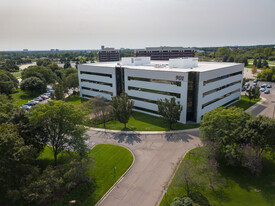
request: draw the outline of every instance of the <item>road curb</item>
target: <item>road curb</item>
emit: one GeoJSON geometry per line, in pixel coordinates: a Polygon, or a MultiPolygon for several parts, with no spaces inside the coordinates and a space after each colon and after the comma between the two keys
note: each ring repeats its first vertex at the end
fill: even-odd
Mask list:
{"type": "Polygon", "coordinates": [[[174,134],[185,133],[194,131],[198,131],[200,129],[198,128],[189,129],[183,130],[167,131],[128,131],[114,130],[102,129],[100,128],[88,127],[90,130],[95,131],[107,133],[112,133],[129,134],[174,134]]]}
{"type": "Polygon", "coordinates": [[[130,151],[133,157],[133,161],[129,168],[125,171],[125,172],[113,185],[102,197],[95,205],[95,206],[99,206],[107,197],[113,190],[120,181],[122,181],[122,180],[127,174],[130,170],[134,164],[135,162],[135,158],[136,160],[134,153],[128,148],[124,146],[120,145],[119,146],[123,147],[129,151],[130,151]]]}

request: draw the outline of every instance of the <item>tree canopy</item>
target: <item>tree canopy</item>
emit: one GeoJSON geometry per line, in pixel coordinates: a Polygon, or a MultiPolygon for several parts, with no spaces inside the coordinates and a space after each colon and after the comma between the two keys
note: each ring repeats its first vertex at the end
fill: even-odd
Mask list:
{"type": "Polygon", "coordinates": [[[85,128],[81,126],[84,117],[82,112],[74,107],[74,105],[60,101],[51,101],[45,104],[40,104],[35,107],[31,112],[30,117],[30,121],[34,126],[39,127],[43,136],[46,137],[48,145],[51,146],[54,153],[55,164],[57,164],[57,155],[66,149],[78,150],[78,152],[83,153],[82,149],[85,150],[84,138],[85,128]]]}
{"type": "Polygon", "coordinates": [[[0,93],[9,94],[11,94],[13,90],[13,89],[18,88],[18,84],[19,84],[17,79],[10,73],[6,71],[0,70],[0,93]]]}
{"type": "Polygon", "coordinates": [[[44,92],[46,90],[46,86],[45,82],[44,82],[40,79],[36,77],[30,77],[25,79],[21,82],[20,87],[23,90],[27,90],[31,92],[32,93],[44,92]]]}

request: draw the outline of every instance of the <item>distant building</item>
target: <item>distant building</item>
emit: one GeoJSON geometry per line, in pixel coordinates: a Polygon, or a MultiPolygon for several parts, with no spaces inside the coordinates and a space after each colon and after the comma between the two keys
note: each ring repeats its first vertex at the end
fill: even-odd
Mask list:
{"type": "Polygon", "coordinates": [[[104,50],[100,50],[98,53],[99,58],[99,62],[104,62],[115,61],[119,61],[120,59],[120,54],[119,50],[115,50],[114,48],[104,48],[104,50]]]}
{"type": "Polygon", "coordinates": [[[104,45],[102,45],[101,48],[101,50],[104,50],[104,45]]]}
{"type": "Polygon", "coordinates": [[[183,58],[171,59],[168,61],[151,61],[149,57],[127,57],[118,62],[101,62],[89,64],[83,64],[78,66],[78,72],[80,91],[80,96],[88,99],[98,96],[111,100],[113,96],[118,96],[121,92],[125,91],[134,102],[134,110],[152,115],[159,116],[158,111],[157,100],[175,97],[183,107],[179,122],[184,123],[191,121],[199,123],[204,114],[220,106],[228,106],[240,99],[242,85],[244,64],[237,63],[203,62],[198,62],[198,58],[183,58]]]}
{"type": "Polygon", "coordinates": [[[175,58],[188,57],[195,57],[195,50],[193,49],[185,49],[182,47],[168,47],[164,46],[166,47],[146,47],[145,49],[141,49],[135,50],[135,56],[138,57],[143,57],[147,56],[151,57],[151,60],[167,60],[175,58]]]}

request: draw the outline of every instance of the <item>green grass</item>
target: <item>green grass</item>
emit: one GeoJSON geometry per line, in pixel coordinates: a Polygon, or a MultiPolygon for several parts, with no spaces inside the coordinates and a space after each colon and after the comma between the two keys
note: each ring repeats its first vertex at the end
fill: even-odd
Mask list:
{"type": "Polygon", "coordinates": [[[79,105],[83,103],[84,102],[89,101],[86,99],[82,98],[81,99],[79,95],[70,95],[69,97],[65,98],[65,102],[67,102],[75,105],[79,105]]]}
{"type": "Polygon", "coordinates": [[[101,144],[96,146],[90,151],[89,156],[94,158],[95,162],[94,169],[91,169],[89,172],[90,175],[95,177],[96,185],[97,185],[96,189],[92,195],[86,200],[83,206],[88,206],[93,205],[100,200],[100,199],[111,187],[125,172],[131,165],[133,161],[133,157],[130,151],[123,147],[115,145],[101,144]],[[116,172],[113,171],[116,166],[116,172]]]}
{"type": "Polygon", "coordinates": [[[13,75],[18,79],[22,78],[21,77],[21,72],[20,71],[18,72],[12,72],[13,75]]]}
{"type": "Polygon", "coordinates": [[[31,100],[35,98],[41,94],[31,94],[28,92],[24,91],[19,88],[20,89],[16,89],[12,95],[11,93],[11,98],[13,99],[15,104],[19,106],[26,103],[31,100]]]}
{"type": "Polygon", "coordinates": [[[241,100],[231,105],[231,106],[240,107],[238,108],[243,108],[245,110],[257,103],[257,102],[261,100],[261,98],[256,99],[252,99],[251,102],[248,97],[244,95],[242,95],[241,98],[241,100]]]}
{"type": "MultiPolygon", "coordinates": [[[[209,201],[212,206],[249,206],[253,205],[262,206],[274,206],[275,200],[275,186],[273,185],[275,182],[275,161],[268,158],[264,158],[263,165],[263,169],[261,174],[257,177],[251,176],[248,170],[243,168],[230,166],[220,165],[218,172],[224,182],[224,184],[217,187],[213,190],[206,186],[204,187],[200,187],[196,190],[201,192],[209,201]]],[[[179,187],[181,176],[181,172],[184,168],[185,161],[190,158],[194,164],[203,164],[206,160],[206,156],[203,152],[204,148],[197,148],[190,151],[194,154],[192,155],[186,155],[184,159],[180,164],[171,183],[168,188],[166,198],[169,205],[175,197],[182,197],[186,195],[186,190],[185,192],[184,186],[179,187]]],[[[200,173],[199,171],[195,171],[196,175],[203,180],[207,181],[207,177],[205,173],[200,173]]],[[[163,198],[160,206],[167,206],[165,198],[163,198]]]]}
{"type": "MultiPolygon", "coordinates": [[[[94,147],[88,154],[88,156],[93,158],[95,161],[94,165],[91,166],[88,172],[89,176],[95,179],[96,187],[95,191],[91,194],[85,195],[89,197],[85,200],[79,200],[79,198],[84,197],[83,193],[90,193],[86,189],[88,188],[80,188],[81,191],[77,191],[73,190],[73,194],[66,195],[64,198],[70,198],[67,200],[72,200],[72,196],[77,202],[84,202],[83,206],[88,206],[95,205],[100,199],[111,187],[125,172],[131,165],[133,161],[133,157],[131,152],[127,149],[123,147],[117,145],[103,144],[99,144],[94,147]],[[116,166],[116,173],[114,173],[114,169],[116,166]]],[[[44,151],[41,154],[38,158],[39,164],[44,169],[48,164],[53,164],[54,160],[53,153],[49,147],[45,147],[44,151]]],[[[69,153],[62,153],[58,155],[58,163],[66,161],[69,156],[69,153]]],[[[51,205],[61,205],[65,202],[60,199],[60,203],[55,203],[51,205]]]]}
{"type": "MultiPolygon", "coordinates": [[[[146,114],[138,112],[133,112],[127,124],[127,128],[125,130],[124,128],[124,124],[123,124],[116,120],[110,121],[106,123],[106,129],[117,130],[138,131],[167,131],[169,130],[168,125],[162,118],[153,116],[146,114]]],[[[199,124],[186,124],[176,123],[172,125],[173,130],[179,130],[190,129],[199,127],[199,124]]],[[[101,128],[104,128],[103,124],[100,124],[95,127],[101,128]]]]}

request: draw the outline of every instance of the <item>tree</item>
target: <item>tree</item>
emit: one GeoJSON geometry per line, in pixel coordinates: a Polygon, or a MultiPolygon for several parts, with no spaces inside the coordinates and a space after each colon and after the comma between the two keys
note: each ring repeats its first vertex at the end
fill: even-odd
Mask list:
{"type": "Polygon", "coordinates": [[[15,112],[19,110],[18,106],[14,104],[13,103],[5,94],[0,94],[0,124],[5,123],[11,122],[10,121],[11,117],[15,112]]]}
{"type": "Polygon", "coordinates": [[[45,91],[46,89],[46,84],[40,79],[36,77],[31,77],[24,79],[21,83],[20,88],[23,90],[27,90],[31,92],[32,93],[40,93],[45,91]]]}
{"type": "Polygon", "coordinates": [[[257,72],[257,68],[254,64],[253,67],[251,71],[254,76],[257,72]]]}
{"type": "Polygon", "coordinates": [[[262,65],[261,58],[260,58],[257,63],[257,68],[262,68],[262,65]]]}
{"type": "Polygon", "coordinates": [[[232,56],[230,56],[227,61],[228,62],[234,62],[234,57],[232,56]]]}
{"type": "Polygon", "coordinates": [[[77,73],[71,73],[73,74],[69,74],[66,78],[66,85],[68,89],[72,89],[70,88],[74,89],[78,87],[79,86],[78,75],[77,73]]]}
{"type": "Polygon", "coordinates": [[[253,63],[253,67],[256,66],[257,66],[258,62],[257,63],[257,59],[254,59],[253,63]]]}
{"type": "Polygon", "coordinates": [[[267,59],[264,59],[263,64],[262,66],[268,68],[269,66],[267,61],[265,60],[267,59]]]}
{"type": "Polygon", "coordinates": [[[18,87],[18,80],[10,73],[6,71],[0,70],[0,93],[9,94],[11,94],[13,90],[13,89],[18,87]]]}
{"type": "Polygon", "coordinates": [[[106,99],[98,97],[92,98],[94,99],[88,100],[92,103],[89,105],[91,105],[93,109],[92,112],[95,117],[95,118],[101,120],[99,121],[104,123],[104,129],[106,126],[105,124],[108,117],[112,111],[112,107],[108,104],[106,99]]]}
{"type": "Polygon", "coordinates": [[[56,78],[55,72],[54,74],[52,71],[52,70],[43,66],[30,66],[22,72],[22,80],[26,79],[30,77],[37,77],[39,78],[47,84],[51,84],[55,82],[56,78]]]}
{"type": "Polygon", "coordinates": [[[82,112],[74,107],[74,105],[60,101],[51,101],[45,104],[40,104],[35,107],[31,112],[30,117],[30,121],[33,126],[41,128],[41,133],[47,140],[47,145],[51,146],[54,153],[54,161],[57,166],[57,155],[66,149],[68,150],[70,149],[75,150],[73,149],[79,148],[79,144],[85,145],[84,141],[85,139],[84,134],[86,129],[81,125],[83,121],[84,116],[82,112]]]}
{"type": "Polygon", "coordinates": [[[216,53],[217,56],[221,58],[223,58],[225,56],[230,56],[231,52],[231,50],[227,47],[222,47],[218,48],[218,49],[216,53]]]}
{"type": "Polygon", "coordinates": [[[163,117],[165,121],[167,121],[169,125],[169,129],[172,129],[172,124],[177,122],[180,118],[180,115],[183,108],[180,104],[180,101],[176,102],[176,100],[174,97],[169,100],[165,98],[164,102],[163,100],[161,100],[157,101],[158,109],[159,114],[163,117]]]}
{"type": "Polygon", "coordinates": [[[111,104],[113,108],[113,112],[112,112],[115,118],[120,122],[124,124],[124,128],[126,128],[126,125],[128,122],[132,112],[133,104],[134,104],[132,100],[131,101],[126,93],[121,93],[120,96],[116,96],[112,98],[111,104]]]}
{"type": "Polygon", "coordinates": [[[55,84],[53,87],[54,91],[55,91],[52,95],[53,99],[58,100],[64,100],[65,92],[64,85],[63,87],[62,83],[57,83],[59,84],[55,84]]]}
{"type": "Polygon", "coordinates": [[[193,200],[189,197],[184,197],[182,198],[176,197],[170,205],[171,206],[192,206],[193,204],[193,200]]]}
{"type": "Polygon", "coordinates": [[[34,159],[36,151],[31,145],[26,146],[23,139],[18,134],[16,126],[12,124],[0,124],[0,154],[1,152],[0,161],[0,191],[3,197],[12,201],[15,201],[20,198],[21,194],[19,188],[23,185],[24,181],[23,181],[26,176],[32,173],[35,169],[33,166],[34,159]]]}
{"type": "Polygon", "coordinates": [[[237,149],[237,145],[245,143],[247,141],[244,141],[241,134],[248,120],[251,119],[251,115],[240,108],[235,107],[231,107],[227,108],[219,107],[205,114],[201,123],[200,127],[201,137],[205,140],[211,144],[212,143],[216,145],[215,149],[215,153],[218,154],[230,163],[234,164],[239,158],[239,154],[237,149]]]}
{"type": "Polygon", "coordinates": [[[71,68],[71,65],[69,61],[66,61],[63,68],[66,69],[67,68],[71,68]]]}

